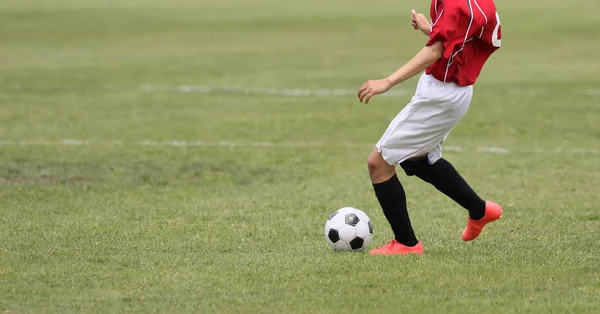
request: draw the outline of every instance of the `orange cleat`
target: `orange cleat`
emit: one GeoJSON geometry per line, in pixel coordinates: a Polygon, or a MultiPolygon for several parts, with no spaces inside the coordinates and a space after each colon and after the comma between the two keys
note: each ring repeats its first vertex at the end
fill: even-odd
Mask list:
{"type": "Polygon", "coordinates": [[[462,239],[465,241],[471,241],[478,237],[483,230],[484,226],[488,223],[495,221],[501,218],[502,212],[501,206],[493,202],[487,201],[486,204],[485,213],[484,217],[478,220],[474,220],[468,217],[468,222],[466,227],[462,235],[462,239]]]}
{"type": "Polygon", "coordinates": [[[400,255],[419,254],[423,254],[424,250],[420,241],[413,247],[406,246],[393,239],[385,245],[376,249],[370,251],[370,255],[400,255]]]}

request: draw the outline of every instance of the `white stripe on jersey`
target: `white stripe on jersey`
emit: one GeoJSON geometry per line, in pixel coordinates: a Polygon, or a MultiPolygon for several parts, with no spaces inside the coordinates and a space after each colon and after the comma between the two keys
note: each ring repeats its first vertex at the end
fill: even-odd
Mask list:
{"type": "Polygon", "coordinates": [[[486,22],[485,25],[489,24],[488,23],[488,20],[486,15],[479,5],[477,1],[478,0],[473,0],[478,8],[480,12],[481,12],[484,17],[486,22]]]}
{"type": "Polygon", "coordinates": [[[436,21],[432,23],[432,29],[434,25],[439,21],[442,16],[444,12],[443,8],[442,10],[438,16],[437,17],[436,21]]]}
{"type": "MultiPolygon", "coordinates": [[[[488,19],[486,15],[482,9],[481,8],[477,1],[478,0],[473,0],[478,8],[479,10],[482,14],[486,22],[485,23],[486,26],[488,23],[488,19]]],[[[482,27],[481,34],[480,33],[479,38],[481,38],[483,36],[485,27],[482,27]]]]}
{"type": "Polygon", "coordinates": [[[439,21],[444,12],[443,8],[442,10],[434,23],[433,20],[430,27],[430,33],[433,32],[433,28],[435,24],[439,21]]]}
{"type": "Polygon", "coordinates": [[[453,62],[454,57],[464,49],[465,44],[471,40],[472,40],[472,38],[470,39],[468,38],[471,27],[474,19],[473,10],[471,3],[471,0],[467,0],[470,12],[470,20],[465,36],[461,49],[460,49],[449,58],[444,78],[444,82],[446,82],[449,69],[453,62]]]}

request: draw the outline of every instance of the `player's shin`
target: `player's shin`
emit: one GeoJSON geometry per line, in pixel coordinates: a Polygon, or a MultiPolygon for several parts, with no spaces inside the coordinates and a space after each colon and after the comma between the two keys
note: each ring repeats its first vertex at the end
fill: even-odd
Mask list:
{"type": "Polygon", "coordinates": [[[411,224],[407,209],[406,198],[405,192],[396,174],[394,174],[389,180],[379,183],[374,183],[373,185],[375,193],[385,215],[394,233],[396,241],[402,244],[410,247],[415,246],[418,242],[411,224]]]}
{"type": "Polygon", "coordinates": [[[414,175],[431,184],[437,189],[452,199],[464,208],[468,210],[470,218],[475,220],[480,219],[485,215],[485,210],[486,204],[468,184],[451,164],[443,158],[430,165],[427,156],[419,159],[406,161],[401,164],[407,175],[411,176],[414,175]]]}

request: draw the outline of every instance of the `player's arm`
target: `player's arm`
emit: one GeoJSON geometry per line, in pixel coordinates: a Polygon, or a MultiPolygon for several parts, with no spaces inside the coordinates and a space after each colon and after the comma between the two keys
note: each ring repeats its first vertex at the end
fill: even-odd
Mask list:
{"type": "Polygon", "coordinates": [[[394,86],[405,81],[419,73],[423,72],[427,68],[441,58],[443,53],[443,43],[439,41],[425,47],[405,65],[389,76],[385,79],[393,86],[394,86]]]}
{"type": "Polygon", "coordinates": [[[358,94],[358,98],[362,102],[368,103],[372,96],[386,92],[394,86],[405,81],[423,71],[442,57],[444,49],[443,43],[439,41],[425,47],[412,59],[407,63],[385,79],[375,80],[369,80],[360,87],[358,94]]]}

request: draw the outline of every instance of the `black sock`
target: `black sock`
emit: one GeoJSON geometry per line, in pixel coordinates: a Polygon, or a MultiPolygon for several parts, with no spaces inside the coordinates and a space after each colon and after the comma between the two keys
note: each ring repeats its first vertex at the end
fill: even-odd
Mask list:
{"type": "Polygon", "coordinates": [[[433,185],[440,191],[469,211],[469,216],[473,219],[481,219],[485,214],[485,201],[480,198],[460,175],[454,167],[446,160],[442,158],[433,164],[423,168],[423,170],[415,173],[416,176],[433,185]]]}
{"type": "Polygon", "coordinates": [[[373,185],[377,197],[385,215],[394,233],[396,240],[402,244],[410,247],[415,246],[418,242],[411,225],[407,209],[405,192],[396,174],[387,181],[373,185]]]}

